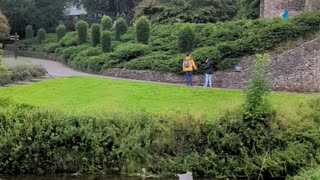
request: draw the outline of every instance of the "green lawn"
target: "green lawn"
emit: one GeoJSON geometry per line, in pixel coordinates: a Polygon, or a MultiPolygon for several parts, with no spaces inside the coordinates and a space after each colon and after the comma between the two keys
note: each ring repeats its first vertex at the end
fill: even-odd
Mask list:
{"type": "MultiPolygon", "coordinates": [[[[0,97],[9,97],[18,102],[39,106],[44,106],[70,112],[81,113],[95,113],[100,111],[121,112],[125,111],[128,112],[143,110],[150,112],[170,114],[171,113],[183,113],[190,111],[193,115],[198,116],[206,115],[211,116],[216,116],[228,109],[232,109],[240,105],[243,101],[243,92],[236,90],[227,90],[213,89],[179,86],[165,85],[150,83],[133,82],[124,80],[115,80],[96,78],[73,77],[71,78],[64,78],[51,80],[30,85],[21,86],[6,88],[0,88],[0,97]]],[[[277,93],[271,95],[271,101],[273,105],[280,113],[293,115],[297,106],[316,95],[291,94],[277,93]]]]}

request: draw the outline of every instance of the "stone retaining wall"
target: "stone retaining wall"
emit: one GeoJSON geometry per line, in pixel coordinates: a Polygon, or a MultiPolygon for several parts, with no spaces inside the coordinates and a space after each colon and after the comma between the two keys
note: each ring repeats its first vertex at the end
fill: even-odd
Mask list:
{"type": "Polygon", "coordinates": [[[320,1],[318,0],[261,0],[260,3],[260,17],[263,18],[277,18],[283,10],[284,9],[288,9],[289,11],[289,18],[302,13],[305,12],[309,12],[313,11],[316,12],[320,12],[320,1]]]}

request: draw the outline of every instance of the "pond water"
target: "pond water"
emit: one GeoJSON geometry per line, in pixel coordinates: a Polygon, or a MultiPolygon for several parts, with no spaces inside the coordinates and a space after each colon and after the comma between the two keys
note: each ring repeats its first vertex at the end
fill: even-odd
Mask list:
{"type": "MultiPolygon", "coordinates": [[[[143,178],[139,177],[133,177],[115,176],[78,176],[64,175],[60,175],[40,176],[33,176],[29,175],[27,176],[0,176],[0,180],[143,180],[143,178]]],[[[174,178],[155,178],[155,180],[178,180],[178,177],[174,178]]],[[[192,178],[195,180],[208,180],[210,179],[198,178],[192,178]]],[[[153,178],[146,178],[150,180],[153,178]]]]}

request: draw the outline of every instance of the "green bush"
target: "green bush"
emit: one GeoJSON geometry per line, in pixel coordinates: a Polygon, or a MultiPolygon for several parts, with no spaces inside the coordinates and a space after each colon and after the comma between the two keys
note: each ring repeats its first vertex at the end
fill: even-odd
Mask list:
{"type": "Polygon", "coordinates": [[[258,54],[256,59],[254,63],[250,78],[247,85],[245,102],[244,106],[246,118],[250,120],[251,121],[256,121],[262,119],[271,114],[271,106],[268,100],[268,95],[270,94],[272,87],[270,74],[269,76],[269,66],[270,58],[268,54],[260,55],[258,54]]]}
{"type": "Polygon", "coordinates": [[[130,60],[138,57],[147,55],[151,53],[151,49],[149,46],[141,44],[138,44],[127,43],[119,45],[115,50],[115,54],[116,53],[120,61],[128,61],[130,60]]]}
{"type": "Polygon", "coordinates": [[[133,27],[129,27],[125,34],[122,35],[120,39],[121,42],[134,43],[136,43],[136,35],[135,28],[133,27]]]}
{"type": "Polygon", "coordinates": [[[151,31],[152,36],[150,38],[150,45],[152,46],[152,50],[155,51],[166,51],[171,52],[175,54],[178,53],[177,44],[178,35],[179,31],[179,25],[181,24],[175,24],[171,25],[156,25],[152,27],[152,33],[151,31]]]}
{"type": "Polygon", "coordinates": [[[100,31],[100,27],[99,24],[95,23],[94,24],[93,23],[91,27],[92,31],[92,43],[93,47],[96,47],[100,42],[101,35],[100,31]]]}
{"type": "Polygon", "coordinates": [[[11,71],[11,80],[14,81],[18,81],[29,80],[33,78],[38,77],[44,76],[47,72],[44,67],[37,65],[19,64],[13,67],[9,68],[9,71],[11,71]]]}
{"type": "Polygon", "coordinates": [[[9,71],[0,71],[0,86],[2,86],[8,84],[12,82],[11,77],[11,72],[9,71]]]}
{"type": "Polygon", "coordinates": [[[77,37],[77,33],[75,32],[69,32],[71,33],[67,33],[59,42],[59,44],[63,47],[75,46],[78,45],[77,37]]]}
{"type": "Polygon", "coordinates": [[[65,36],[66,32],[66,27],[64,25],[60,25],[56,28],[57,40],[58,42],[65,36]]]}
{"type": "Polygon", "coordinates": [[[136,34],[137,40],[139,43],[148,44],[150,33],[150,26],[151,26],[149,21],[147,17],[143,16],[141,17],[137,20],[136,29],[136,34]]]}
{"type": "Polygon", "coordinates": [[[171,58],[173,56],[163,53],[165,52],[155,52],[151,54],[141,57],[139,57],[130,61],[122,63],[117,66],[119,68],[133,69],[142,70],[148,70],[165,72],[167,71],[160,69],[161,64],[163,64],[171,58]]]}
{"type": "Polygon", "coordinates": [[[116,21],[115,28],[115,39],[119,41],[122,35],[125,34],[128,28],[128,26],[126,20],[122,18],[120,18],[116,21]]]}
{"type": "Polygon", "coordinates": [[[87,42],[87,35],[88,27],[88,23],[82,20],[81,20],[77,22],[76,25],[78,39],[78,43],[81,44],[83,44],[87,42]]]}
{"type": "Polygon", "coordinates": [[[191,27],[192,26],[187,25],[186,26],[182,28],[183,29],[179,32],[178,39],[178,50],[183,53],[193,52],[191,51],[194,49],[196,45],[195,36],[195,34],[191,27]]]}
{"type": "Polygon", "coordinates": [[[69,63],[72,66],[85,71],[88,71],[88,64],[89,58],[93,56],[97,56],[101,54],[102,54],[101,50],[100,48],[96,48],[90,47],[92,48],[88,48],[80,52],[74,56],[71,56],[69,63]]]}
{"type": "Polygon", "coordinates": [[[55,50],[61,46],[57,43],[49,43],[51,44],[47,44],[45,47],[47,53],[55,53],[55,50]]]}
{"type": "Polygon", "coordinates": [[[26,26],[25,32],[26,30],[25,34],[26,32],[26,39],[32,39],[34,34],[33,32],[33,28],[32,25],[27,25],[29,26],[26,26]]]}
{"type": "MultiPolygon", "coordinates": [[[[72,55],[76,55],[74,56],[79,55],[77,54],[89,48],[89,46],[87,45],[81,45],[79,46],[72,46],[62,50],[60,53],[62,53],[63,59],[66,61],[64,62],[68,62],[70,59],[72,55]]],[[[60,55],[62,54],[57,54],[60,55]]]]}
{"type": "Polygon", "coordinates": [[[111,50],[111,44],[112,36],[111,32],[107,31],[103,31],[105,32],[102,32],[101,43],[102,52],[110,52],[111,50]]]}
{"type": "Polygon", "coordinates": [[[87,61],[85,62],[87,63],[86,68],[87,71],[92,72],[99,73],[102,69],[106,63],[110,61],[112,56],[109,55],[111,54],[102,54],[98,56],[95,56],[89,57],[87,61]]]}
{"type": "Polygon", "coordinates": [[[37,33],[37,38],[39,43],[41,44],[46,38],[46,33],[45,29],[41,28],[40,28],[37,33]]]}
{"type": "Polygon", "coordinates": [[[112,27],[112,19],[108,16],[103,16],[101,20],[101,30],[103,31],[107,31],[105,30],[110,31],[112,27]]]}

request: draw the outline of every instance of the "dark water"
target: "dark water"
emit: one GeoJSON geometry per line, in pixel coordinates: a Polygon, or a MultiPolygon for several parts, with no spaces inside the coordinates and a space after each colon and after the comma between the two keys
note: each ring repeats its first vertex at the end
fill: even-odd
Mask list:
{"type": "MultiPolygon", "coordinates": [[[[143,178],[141,177],[133,177],[115,176],[78,176],[64,175],[60,175],[40,176],[33,176],[27,175],[29,176],[0,176],[0,180],[143,180],[143,178]]],[[[175,178],[154,178],[154,180],[178,180],[179,178],[177,177],[175,178]]],[[[195,180],[208,180],[210,179],[196,178],[192,178],[195,180]]],[[[148,179],[150,180],[153,178],[147,178],[144,180],[148,179]]]]}

